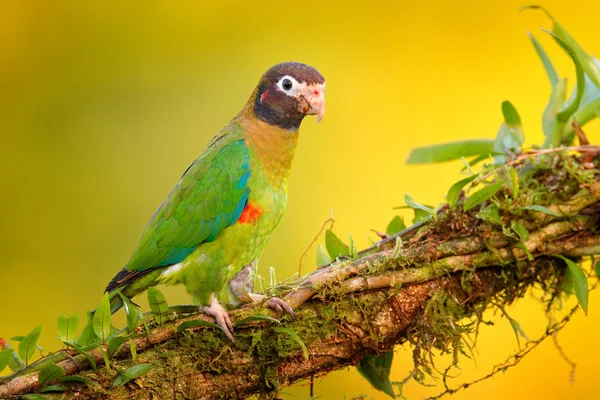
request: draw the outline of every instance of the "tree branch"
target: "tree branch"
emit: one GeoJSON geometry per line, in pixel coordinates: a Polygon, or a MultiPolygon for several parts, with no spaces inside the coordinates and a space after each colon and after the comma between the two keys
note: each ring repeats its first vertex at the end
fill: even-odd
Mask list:
{"type": "MultiPolygon", "coordinates": [[[[557,154],[553,168],[532,174],[532,181],[522,181],[520,197],[512,198],[507,186],[497,193],[494,201],[500,205],[501,225],[489,223],[476,216],[480,209],[464,213],[444,206],[436,219],[379,244],[360,259],[339,261],[276,289],[297,312],[294,321],[284,316],[279,325],[263,319],[236,326],[236,342],[232,345],[217,329],[198,327],[177,333],[177,327],[186,320],[211,318],[201,315],[182,318],[173,315],[174,320],[134,339],[138,359],[132,361],[128,342],[113,356],[110,368],[91,369],[86,357],[64,349],[69,356],[58,364],[69,374],[79,373],[94,382],[93,386],[74,388],[82,400],[102,396],[137,398],[242,398],[258,393],[272,392],[292,383],[357,363],[367,354],[379,354],[391,350],[397,344],[408,342],[413,345],[416,368],[427,368],[424,355],[433,349],[459,354],[462,335],[473,331],[474,324],[465,323],[467,318],[478,317],[492,304],[507,305],[521,297],[534,285],[542,288],[549,304],[562,290],[566,266],[556,255],[576,258],[600,253],[599,215],[600,203],[599,156],[593,168],[581,166],[577,157],[557,154]],[[118,370],[139,363],[151,363],[152,367],[146,375],[124,385],[111,387],[118,370]],[[522,208],[539,198],[551,200],[547,205],[550,215],[522,208]],[[515,221],[527,228],[527,237],[519,236],[509,228],[515,221]],[[532,196],[537,189],[543,196],[532,196]]],[[[35,391],[39,386],[37,373],[18,377],[0,386],[0,399],[35,391]]],[[[231,311],[233,322],[267,311],[258,306],[231,311]]],[[[97,349],[89,352],[98,364],[103,362],[101,351],[97,349]]]]}

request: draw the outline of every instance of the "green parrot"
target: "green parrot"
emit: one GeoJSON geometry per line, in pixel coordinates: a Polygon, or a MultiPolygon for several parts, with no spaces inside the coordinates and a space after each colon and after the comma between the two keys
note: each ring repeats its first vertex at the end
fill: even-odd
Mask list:
{"type": "MultiPolygon", "coordinates": [[[[288,178],[298,139],[299,126],[306,115],[316,115],[319,122],[325,111],[325,80],[317,70],[307,65],[294,62],[276,64],[263,75],[243,109],[222,129],[212,139],[204,151],[188,168],[173,190],[152,217],[128,263],[108,284],[106,291],[113,294],[117,289],[129,299],[152,286],[183,284],[201,310],[214,318],[227,337],[233,341],[233,327],[223,303],[235,308],[244,303],[264,301],[266,296],[253,293],[255,271],[258,260],[279,222],[286,208],[288,178]]],[[[294,315],[291,307],[281,299],[272,296],[264,303],[267,307],[294,315]]],[[[111,300],[111,313],[115,312],[123,306],[120,296],[112,295],[111,300]]]]}

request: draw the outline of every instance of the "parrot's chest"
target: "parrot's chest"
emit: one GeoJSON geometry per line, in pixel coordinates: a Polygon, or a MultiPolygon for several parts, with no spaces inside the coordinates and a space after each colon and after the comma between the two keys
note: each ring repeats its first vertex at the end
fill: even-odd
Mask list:
{"type": "Polygon", "coordinates": [[[245,228],[252,232],[249,240],[249,244],[253,243],[257,246],[263,248],[282,218],[284,212],[287,204],[287,192],[284,188],[281,190],[273,190],[269,186],[264,190],[255,190],[250,192],[247,204],[238,221],[245,228]]]}

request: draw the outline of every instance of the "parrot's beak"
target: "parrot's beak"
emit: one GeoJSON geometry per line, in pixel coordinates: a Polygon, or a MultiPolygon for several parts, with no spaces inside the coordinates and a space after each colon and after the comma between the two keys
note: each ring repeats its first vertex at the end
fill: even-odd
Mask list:
{"type": "Polygon", "coordinates": [[[325,99],[324,95],[325,89],[325,83],[321,84],[310,84],[303,88],[299,94],[300,95],[302,111],[303,112],[308,115],[317,115],[317,122],[320,122],[324,115],[325,111],[325,99]]]}

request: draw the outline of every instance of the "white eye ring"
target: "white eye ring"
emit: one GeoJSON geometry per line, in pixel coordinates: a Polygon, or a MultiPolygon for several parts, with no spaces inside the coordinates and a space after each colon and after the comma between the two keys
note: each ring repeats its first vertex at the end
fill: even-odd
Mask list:
{"type": "Polygon", "coordinates": [[[298,85],[298,82],[292,77],[288,75],[284,75],[277,83],[278,88],[287,94],[292,95],[296,93],[298,85]]]}

